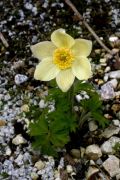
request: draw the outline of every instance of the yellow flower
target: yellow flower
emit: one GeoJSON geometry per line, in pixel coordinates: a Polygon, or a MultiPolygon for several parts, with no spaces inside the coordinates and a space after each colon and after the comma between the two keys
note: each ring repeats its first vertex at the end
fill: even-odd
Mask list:
{"type": "Polygon", "coordinates": [[[87,57],[90,53],[92,48],[92,42],[88,40],[82,39],[74,39],[69,35],[66,33],[64,29],[59,29],[54,31],[51,35],[51,41],[46,41],[38,43],[32,46],[31,47],[32,52],[35,57],[41,60],[41,61],[36,67],[35,73],[34,74],[34,78],[37,80],[45,81],[49,81],[55,78],[58,85],[60,89],[64,92],[65,92],[70,88],[74,81],[75,77],[76,77],[80,80],[86,80],[91,77],[92,73],[91,70],[91,66],[89,61],[87,57]]]}

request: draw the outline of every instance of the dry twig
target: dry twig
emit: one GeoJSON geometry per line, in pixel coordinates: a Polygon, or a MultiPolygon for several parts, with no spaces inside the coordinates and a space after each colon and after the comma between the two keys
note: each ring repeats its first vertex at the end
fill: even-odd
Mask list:
{"type": "Polygon", "coordinates": [[[1,32],[0,33],[0,38],[2,42],[6,48],[10,46],[9,45],[8,43],[1,32]]]}
{"type": "Polygon", "coordinates": [[[73,3],[69,0],[64,0],[69,7],[71,8],[78,18],[85,26],[94,37],[101,46],[103,48],[109,53],[112,55],[113,55],[113,52],[103,43],[95,32],[84,19],[83,17],[76,8],[73,3]]]}

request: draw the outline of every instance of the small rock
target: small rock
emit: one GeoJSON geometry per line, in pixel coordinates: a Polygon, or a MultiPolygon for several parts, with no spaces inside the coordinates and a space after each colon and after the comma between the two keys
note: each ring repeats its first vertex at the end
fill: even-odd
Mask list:
{"type": "Polygon", "coordinates": [[[107,154],[114,154],[115,152],[114,147],[116,143],[120,143],[120,138],[113,136],[109,139],[109,140],[105,142],[101,145],[101,149],[102,153],[107,154]]]}
{"type": "Polygon", "coordinates": [[[41,161],[36,162],[34,166],[39,170],[43,169],[45,167],[45,163],[44,162],[40,160],[41,161]]]}
{"type": "Polygon", "coordinates": [[[113,111],[115,113],[119,111],[120,111],[120,104],[113,104],[111,108],[113,111]]]}
{"type": "Polygon", "coordinates": [[[12,143],[16,145],[23,144],[27,143],[26,142],[26,140],[21,136],[23,135],[19,134],[14,138],[13,137],[12,143]]]}
{"type": "Polygon", "coordinates": [[[95,166],[95,162],[92,160],[90,160],[89,163],[89,165],[94,166],[95,166]]]}
{"type": "Polygon", "coordinates": [[[79,102],[83,99],[81,95],[76,95],[76,99],[78,103],[79,102]]]}
{"type": "Polygon", "coordinates": [[[24,112],[29,112],[29,106],[26,104],[25,104],[21,107],[21,111],[24,112]]]}
{"type": "Polygon", "coordinates": [[[96,162],[97,165],[102,165],[103,162],[102,161],[100,157],[96,162]]]}
{"type": "Polygon", "coordinates": [[[100,61],[100,63],[105,63],[106,62],[106,58],[101,58],[100,61]]]}
{"type": "Polygon", "coordinates": [[[74,158],[78,158],[79,160],[80,156],[80,150],[77,149],[73,149],[71,150],[71,154],[74,158]]]}
{"type": "Polygon", "coordinates": [[[116,180],[120,180],[120,173],[116,175],[116,180]]]}
{"type": "Polygon", "coordinates": [[[6,149],[6,155],[9,156],[10,156],[12,152],[10,148],[8,146],[6,149]]]}
{"type": "Polygon", "coordinates": [[[73,169],[71,165],[67,165],[66,167],[67,173],[72,173],[73,171],[73,169]]]}
{"type": "Polygon", "coordinates": [[[3,126],[5,126],[6,122],[5,120],[0,120],[0,127],[3,126]]]}
{"type": "Polygon", "coordinates": [[[104,71],[106,73],[110,71],[111,70],[110,66],[107,66],[104,71]]]}
{"type": "Polygon", "coordinates": [[[120,129],[120,128],[113,125],[110,126],[104,130],[104,132],[100,135],[105,138],[109,138],[114,135],[119,133],[120,129]]]}
{"type": "Polygon", "coordinates": [[[23,155],[21,154],[17,155],[19,156],[13,161],[19,166],[23,165],[24,161],[23,163],[23,155]]]}
{"type": "Polygon", "coordinates": [[[113,79],[109,81],[106,83],[110,83],[114,89],[116,88],[118,83],[117,79],[113,79]]]}
{"type": "Polygon", "coordinates": [[[89,124],[89,129],[91,132],[96,130],[97,128],[98,130],[98,127],[95,121],[90,121],[89,124]]]}
{"type": "Polygon", "coordinates": [[[32,172],[31,175],[32,180],[37,180],[39,176],[38,175],[36,172],[32,172]]]}
{"type": "Polygon", "coordinates": [[[106,73],[103,79],[104,79],[105,82],[107,82],[109,77],[108,78],[108,74],[106,73]]]}
{"type": "Polygon", "coordinates": [[[115,93],[112,85],[110,84],[112,83],[107,83],[103,85],[102,84],[100,92],[102,100],[103,98],[103,100],[106,99],[104,100],[113,99],[115,97],[115,93]]]}
{"type": "Polygon", "coordinates": [[[18,86],[19,85],[27,81],[28,79],[28,77],[26,75],[18,74],[16,75],[15,76],[15,82],[18,86]]]}
{"type": "Polygon", "coordinates": [[[90,166],[86,175],[86,180],[88,180],[92,179],[92,175],[93,176],[99,172],[99,169],[93,166],[90,166]]]}
{"type": "Polygon", "coordinates": [[[103,166],[105,170],[106,170],[111,177],[115,177],[118,173],[120,169],[120,166],[119,165],[120,161],[117,157],[113,155],[109,155],[109,158],[103,162],[103,166]]]}
{"type": "Polygon", "coordinates": [[[119,127],[120,125],[120,121],[117,119],[113,120],[112,121],[114,125],[119,127]]]}
{"type": "Polygon", "coordinates": [[[95,160],[99,159],[102,155],[101,149],[99,148],[100,147],[95,144],[91,144],[93,145],[89,145],[86,149],[86,154],[89,159],[95,160]]]}
{"type": "Polygon", "coordinates": [[[80,157],[83,158],[85,153],[85,148],[81,147],[80,148],[80,157]]]}
{"type": "Polygon", "coordinates": [[[118,71],[113,71],[109,72],[109,77],[111,78],[120,79],[120,70],[116,70],[118,71]]]}
{"type": "Polygon", "coordinates": [[[47,104],[45,103],[44,99],[41,99],[39,103],[39,107],[43,109],[44,108],[45,108],[47,104]]]}
{"type": "Polygon", "coordinates": [[[112,154],[112,150],[113,151],[111,143],[108,141],[104,142],[101,146],[101,149],[102,153],[107,154],[112,154]]]}
{"type": "Polygon", "coordinates": [[[118,40],[118,37],[116,36],[113,36],[109,37],[109,40],[110,42],[114,42],[118,40]]]}
{"type": "Polygon", "coordinates": [[[13,69],[17,69],[21,67],[24,67],[25,63],[24,65],[24,61],[18,60],[20,61],[14,62],[13,67],[13,69]]]}

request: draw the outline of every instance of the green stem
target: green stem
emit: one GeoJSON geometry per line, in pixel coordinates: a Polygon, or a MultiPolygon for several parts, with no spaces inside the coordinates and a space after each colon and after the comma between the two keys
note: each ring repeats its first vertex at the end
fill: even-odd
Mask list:
{"type": "Polygon", "coordinates": [[[79,127],[82,128],[82,127],[85,122],[86,121],[90,118],[91,114],[91,112],[87,112],[84,110],[82,110],[81,115],[79,121],[79,127]]]}
{"type": "Polygon", "coordinates": [[[72,85],[72,86],[68,92],[68,99],[70,106],[71,113],[73,114],[74,100],[74,85],[72,85]]]}

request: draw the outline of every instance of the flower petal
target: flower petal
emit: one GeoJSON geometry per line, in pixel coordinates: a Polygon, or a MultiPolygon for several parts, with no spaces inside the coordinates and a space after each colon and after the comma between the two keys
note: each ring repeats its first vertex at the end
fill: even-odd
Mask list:
{"type": "Polygon", "coordinates": [[[72,47],[75,42],[75,41],[71,36],[66,33],[64,29],[57,29],[59,30],[55,30],[51,35],[51,41],[58,47],[64,47],[68,48],[72,47]]]}
{"type": "Polygon", "coordinates": [[[92,48],[92,41],[83,39],[75,39],[75,43],[72,47],[71,49],[74,55],[77,56],[83,56],[87,57],[91,52],[92,48]]]}
{"type": "Polygon", "coordinates": [[[49,81],[55,78],[59,72],[60,71],[54,63],[53,65],[53,60],[49,57],[50,58],[46,58],[37,65],[35,70],[34,77],[36,80],[47,81],[49,81]]]}
{"type": "Polygon", "coordinates": [[[80,80],[86,80],[92,76],[91,65],[88,59],[84,57],[81,57],[77,59],[73,62],[72,69],[73,74],[80,80]]]}
{"type": "Polygon", "coordinates": [[[41,60],[41,59],[52,56],[53,55],[53,51],[57,48],[56,47],[52,42],[48,41],[44,41],[42,42],[41,42],[31,46],[31,50],[34,56],[39,59],[41,60]]]}
{"type": "Polygon", "coordinates": [[[64,92],[68,91],[69,87],[70,88],[74,81],[75,77],[73,74],[71,69],[66,69],[68,70],[61,70],[57,76],[56,79],[56,81],[60,89],[64,92]]]}

